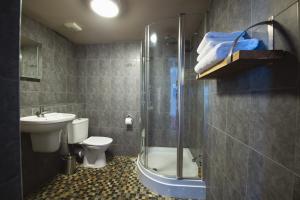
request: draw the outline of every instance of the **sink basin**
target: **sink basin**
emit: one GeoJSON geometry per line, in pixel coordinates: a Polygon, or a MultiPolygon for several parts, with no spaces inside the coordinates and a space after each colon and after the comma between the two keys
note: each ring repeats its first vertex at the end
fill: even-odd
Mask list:
{"type": "Polygon", "coordinates": [[[76,115],[72,114],[64,113],[50,113],[43,116],[44,117],[32,116],[23,117],[20,119],[21,123],[21,131],[25,133],[30,133],[32,143],[32,147],[34,152],[54,152],[58,150],[60,146],[61,140],[61,133],[62,129],[66,127],[67,123],[75,119],[76,115]]]}
{"type": "Polygon", "coordinates": [[[37,133],[53,131],[63,128],[66,124],[66,123],[75,119],[76,115],[72,114],[64,113],[48,113],[50,114],[45,114],[44,117],[32,116],[22,117],[21,120],[21,132],[37,133]]]}

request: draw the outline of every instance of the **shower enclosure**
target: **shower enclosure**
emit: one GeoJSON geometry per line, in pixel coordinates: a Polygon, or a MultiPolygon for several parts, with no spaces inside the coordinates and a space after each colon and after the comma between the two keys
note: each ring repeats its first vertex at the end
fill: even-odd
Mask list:
{"type": "Polygon", "coordinates": [[[203,97],[201,97],[203,87],[199,86],[195,80],[193,69],[196,52],[194,47],[198,37],[195,33],[199,27],[190,26],[189,21],[197,20],[200,17],[196,15],[186,15],[182,14],[177,18],[172,18],[148,25],[145,29],[145,38],[141,50],[142,59],[141,82],[141,149],[137,163],[140,181],[145,185],[157,193],[175,197],[205,199],[205,185],[202,179],[202,155],[203,109],[203,97]]]}

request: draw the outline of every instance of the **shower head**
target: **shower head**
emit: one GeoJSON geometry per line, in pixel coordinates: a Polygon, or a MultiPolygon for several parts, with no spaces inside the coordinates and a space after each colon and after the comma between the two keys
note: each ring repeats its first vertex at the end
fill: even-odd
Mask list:
{"type": "Polygon", "coordinates": [[[177,44],[177,38],[173,36],[169,35],[166,35],[164,38],[165,43],[168,45],[173,45],[177,44]]]}

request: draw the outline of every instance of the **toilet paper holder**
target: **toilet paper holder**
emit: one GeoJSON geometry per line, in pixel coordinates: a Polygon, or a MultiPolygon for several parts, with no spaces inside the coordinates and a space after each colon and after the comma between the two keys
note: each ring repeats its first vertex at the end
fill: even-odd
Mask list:
{"type": "Polygon", "coordinates": [[[133,119],[128,113],[125,119],[125,125],[130,126],[134,125],[133,124],[133,119]]]}

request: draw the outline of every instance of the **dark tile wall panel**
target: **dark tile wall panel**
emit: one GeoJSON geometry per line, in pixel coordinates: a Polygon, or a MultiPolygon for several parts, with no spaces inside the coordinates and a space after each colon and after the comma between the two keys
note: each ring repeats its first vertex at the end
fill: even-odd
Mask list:
{"type": "Polygon", "coordinates": [[[89,135],[94,136],[105,136],[113,138],[113,142],[109,150],[115,154],[122,155],[137,155],[139,148],[140,141],[139,137],[140,99],[140,42],[125,42],[105,44],[85,45],[76,45],[75,55],[78,72],[80,76],[79,86],[85,95],[84,101],[86,105],[85,111],[86,115],[90,120],[89,129],[89,135]],[[133,128],[128,130],[124,123],[125,118],[129,113],[133,118],[133,128]]]}
{"type": "Polygon", "coordinates": [[[1,34],[0,41],[1,44],[0,49],[0,61],[1,65],[0,70],[0,103],[1,105],[0,110],[1,114],[0,121],[0,131],[1,135],[0,144],[0,151],[1,159],[0,168],[1,172],[0,179],[0,193],[1,199],[14,200],[22,199],[21,174],[20,137],[19,128],[19,38],[20,6],[20,1],[16,0],[6,0],[1,2],[0,13],[0,30],[1,34]]]}
{"type": "MultiPolygon", "coordinates": [[[[228,77],[224,77],[212,80],[200,81],[199,85],[204,83],[204,120],[205,124],[204,129],[205,142],[204,147],[204,173],[208,188],[208,199],[223,200],[227,199],[266,200],[270,199],[291,200],[299,199],[299,181],[300,153],[299,146],[300,140],[299,93],[300,89],[299,80],[299,64],[291,61],[283,63],[275,63],[277,68],[262,66],[228,77]]],[[[209,31],[236,31],[241,30],[254,23],[268,19],[272,14],[285,31],[284,36],[276,30],[274,34],[274,48],[288,50],[294,54],[299,56],[299,4],[293,0],[285,1],[270,0],[266,1],[258,0],[249,0],[245,1],[233,0],[220,1],[212,0],[209,15],[209,31]]],[[[264,41],[266,46],[270,48],[265,26],[251,30],[249,34],[264,41]]]]}

